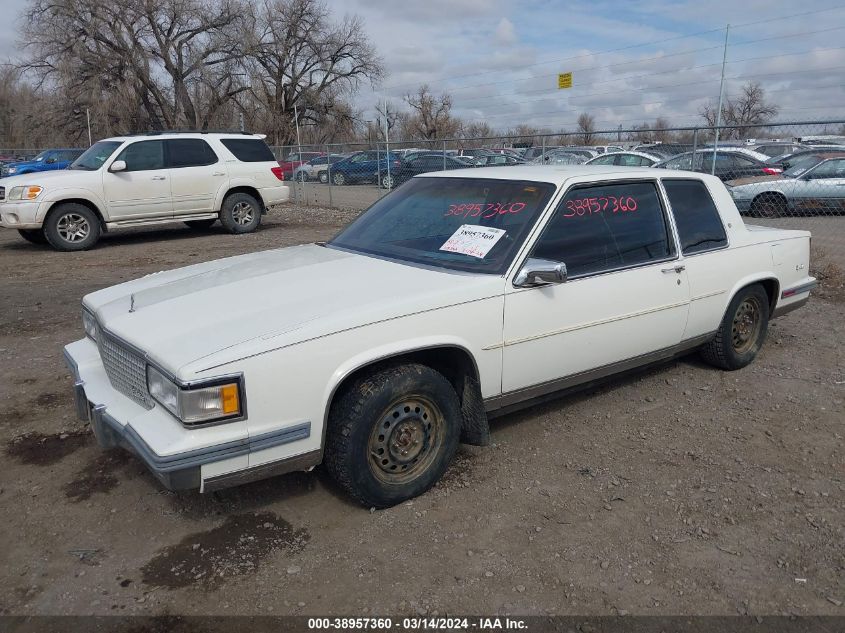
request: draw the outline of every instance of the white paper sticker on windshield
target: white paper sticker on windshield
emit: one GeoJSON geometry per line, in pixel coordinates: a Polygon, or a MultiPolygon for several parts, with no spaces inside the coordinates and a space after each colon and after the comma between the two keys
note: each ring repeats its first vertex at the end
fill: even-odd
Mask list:
{"type": "Polygon", "coordinates": [[[439,250],[467,255],[478,258],[484,258],[498,241],[505,235],[506,230],[490,227],[466,224],[459,227],[455,233],[441,246],[439,250]]]}

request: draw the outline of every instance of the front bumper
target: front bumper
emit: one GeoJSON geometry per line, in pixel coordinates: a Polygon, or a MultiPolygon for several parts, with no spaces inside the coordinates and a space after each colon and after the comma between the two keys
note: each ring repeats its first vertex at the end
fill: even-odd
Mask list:
{"type": "Polygon", "coordinates": [[[37,201],[5,201],[0,204],[0,227],[14,229],[34,229],[41,228],[42,224],[40,218],[44,217],[39,212],[42,203],[37,201]]]}
{"type": "Polygon", "coordinates": [[[250,437],[246,420],[198,429],[186,429],[158,404],[148,410],[115,390],[106,376],[96,344],[88,338],[67,345],[64,351],[65,359],[74,379],[75,408],[79,418],[90,423],[98,443],[104,448],[120,447],[134,454],[168,490],[198,489],[205,492],[296,470],[306,470],[320,462],[320,451],[309,452],[268,463],[250,465],[250,455],[309,438],[311,424],[307,421],[250,437]]]}

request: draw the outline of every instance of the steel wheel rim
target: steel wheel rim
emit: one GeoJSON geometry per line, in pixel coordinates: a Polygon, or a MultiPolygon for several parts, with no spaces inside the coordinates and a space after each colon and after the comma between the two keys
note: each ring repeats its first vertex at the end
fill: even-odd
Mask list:
{"type": "Polygon", "coordinates": [[[240,225],[248,225],[253,221],[254,215],[254,211],[252,206],[250,203],[241,201],[235,204],[232,211],[232,215],[235,222],[240,225]]]}
{"type": "Polygon", "coordinates": [[[742,302],[738,307],[733,318],[731,332],[731,340],[734,351],[738,354],[744,354],[750,351],[754,346],[757,340],[761,326],[762,321],[761,316],[761,307],[759,302],[756,298],[750,297],[742,302]]]}
{"type": "Polygon", "coordinates": [[[382,182],[384,187],[390,190],[393,186],[393,177],[391,176],[387,176],[383,178],[382,182]]]}
{"type": "Polygon", "coordinates": [[[61,238],[67,242],[73,243],[80,242],[86,239],[91,231],[91,227],[87,219],[82,215],[75,213],[67,213],[59,218],[57,225],[57,230],[61,238]]]}
{"type": "Polygon", "coordinates": [[[400,485],[416,479],[430,468],[436,459],[444,440],[445,432],[444,418],[440,410],[433,402],[421,396],[412,395],[401,398],[386,408],[373,427],[368,444],[368,461],[371,471],[376,478],[387,484],[400,485]]]}

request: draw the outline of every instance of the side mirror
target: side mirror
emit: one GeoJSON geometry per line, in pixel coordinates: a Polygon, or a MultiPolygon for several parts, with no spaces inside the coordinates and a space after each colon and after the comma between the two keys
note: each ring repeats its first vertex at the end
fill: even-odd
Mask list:
{"type": "Polygon", "coordinates": [[[526,262],[515,278],[514,283],[515,287],[531,287],[562,283],[566,281],[567,277],[566,265],[562,262],[558,262],[550,260],[534,258],[530,258],[526,262]]]}
{"type": "Polygon", "coordinates": [[[118,172],[125,171],[127,167],[125,161],[121,160],[116,160],[110,165],[109,170],[111,172],[118,172]]]}

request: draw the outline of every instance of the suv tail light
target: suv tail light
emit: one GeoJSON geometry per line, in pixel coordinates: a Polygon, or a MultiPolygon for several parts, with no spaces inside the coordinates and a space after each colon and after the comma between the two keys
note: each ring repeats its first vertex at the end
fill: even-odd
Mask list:
{"type": "Polygon", "coordinates": [[[778,167],[763,167],[763,172],[770,175],[776,175],[782,173],[782,169],[778,167]]]}
{"type": "Polygon", "coordinates": [[[277,166],[279,167],[275,167],[271,168],[271,172],[276,176],[278,180],[283,181],[284,181],[284,175],[283,170],[281,166],[277,166]]]}

